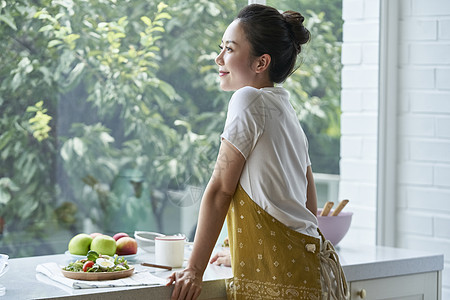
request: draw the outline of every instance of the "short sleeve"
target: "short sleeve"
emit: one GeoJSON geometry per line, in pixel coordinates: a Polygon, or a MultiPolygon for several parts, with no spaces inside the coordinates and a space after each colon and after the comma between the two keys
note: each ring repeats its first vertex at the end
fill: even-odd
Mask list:
{"type": "Polygon", "coordinates": [[[229,103],[227,117],[223,133],[222,133],[221,137],[229,142],[241,152],[246,160],[254,148],[259,138],[264,131],[265,115],[264,103],[261,94],[259,90],[251,87],[245,87],[236,91],[233,95],[229,103]]]}
{"type": "Polygon", "coordinates": [[[306,166],[311,166],[312,163],[311,162],[309,154],[309,143],[306,135],[303,131],[302,129],[302,132],[305,140],[306,150],[306,166]]]}

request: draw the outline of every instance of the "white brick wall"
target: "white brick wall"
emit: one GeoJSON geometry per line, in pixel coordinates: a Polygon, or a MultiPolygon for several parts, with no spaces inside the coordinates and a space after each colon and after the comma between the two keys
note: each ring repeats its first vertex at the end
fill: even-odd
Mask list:
{"type": "MultiPolygon", "coordinates": [[[[445,265],[443,273],[443,284],[442,299],[450,299],[450,0],[399,0],[400,15],[398,22],[398,52],[397,169],[396,238],[398,247],[444,253],[445,265]]],[[[342,106],[341,171],[340,198],[351,199],[349,206],[354,212],[352,227],[342,242],[342,246],[351,243],[375,243],[376,217],[376,166],[378,79],[378,13],[379,0],[343,0],[344,38],[342,53],[343,70],[342,75],[342,106]]]]}
{"type": "MultiPolygon", "coordinates": [[[[436,88],[439,89],[446,90],[450,90],[450,68],[437,68],[436,71],[436,88]]],[[[443,53],[444,55],[449,56],[450,51],[445,53],[443,53]]],[[[449,59],[445,59],[447,65],[449,65],[448,60],[449,62],[449,59]]],[[[448,46],[446,50],[450,50],[448,46]]]]}
{"type": "Polygon", "coordinates": [[[438,36],[440,40],[450,40],[450,19],[445,19],[443,18],[439,20],[438,25],[438,36]]]}
{"type": "Polygon", "coordinates": [[[398,164],[399,201],[397,214],[398,218],[397,230],[398,242],[396,246],[445,253],[445,268],[443,274],[443,299],[450,299],[450,166],[450,0],[400,0],[406,9],[400,11],[399,34],[399,88],[400,110],[398,120],[398,140],[402,149],[399,153],[398,164]]]}
{"type": "Polygon", "coordinates": [[[427,114],[427,113],[436,115],[441,114],[446,115],[450,114],[450,109],[449,92],[429,91],[416,91],[410,94],[409,104],[411,109],[410,110],[411,113],[422,113],[427,114]],[[438,111],[435,110],[439,107],[438,111]]]}
{"type": "Polygon", "coordinates": [[[412,11],[412,15],[415,17],[449,17],[450,7],[450,1],[446,0],[401,0],[407,3],[411,3],[412,11]]]}
{"type": "Polygon", "coordinates": [[[437,20],[425,20],[415,21],[408,19],[406,19],[399,22],[400,28],[402,28],[402,40],[420,40],[424,41],[426,40],[435,41],[437,37],[437,20]]]}
{"type": "Polygon", "coordinates": [[[343,17],[344,21],[343,34],[342,58],[343,68],[342,73],[341,114],[341,142],[340,183],[339,195],[340,199],[351,199],[348,209],[354,212],[351,228],[340,244],[362,243],[375,246],[376,208],[376,179],[378,100],[378,46],[379,24],[379,0],[343,0],[343,17]]]}

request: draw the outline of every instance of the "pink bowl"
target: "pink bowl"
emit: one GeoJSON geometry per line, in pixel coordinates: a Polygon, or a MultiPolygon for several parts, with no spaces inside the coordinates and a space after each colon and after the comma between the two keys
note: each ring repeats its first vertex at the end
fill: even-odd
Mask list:
{"type": "Polygon", "coordinates": [[[349,230],[352,218],[353,212],[340,212],[338,216],[331,216],[333,209],[328,216],[319,216],[322,210],[320,209],[317,216],[319,228],[322,233],[326,239],[330,240],[332,244],[336,246],[339,243],[349,230]]]}

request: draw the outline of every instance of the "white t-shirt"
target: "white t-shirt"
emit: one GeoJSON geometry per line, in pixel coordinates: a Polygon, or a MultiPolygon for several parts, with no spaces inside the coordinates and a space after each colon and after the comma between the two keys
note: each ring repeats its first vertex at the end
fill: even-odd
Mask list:
{"type": "Polygon", "coordinates": [[[311,164],[308,153],[308,143],[294,110],[289,101],[289,94],[283,87],[275,87],[258,89],[246,86],[236,91],[229,102],[228,111],[224,131],[221,137],[227,140],[239,150],[246,160],[240,180],[240,184],[253,201],[278,220],[292,229],[309,236],[318,237],[317,226],[317,219],[306,207],[307,180],[306,175],[307,167],[311,164]]]}

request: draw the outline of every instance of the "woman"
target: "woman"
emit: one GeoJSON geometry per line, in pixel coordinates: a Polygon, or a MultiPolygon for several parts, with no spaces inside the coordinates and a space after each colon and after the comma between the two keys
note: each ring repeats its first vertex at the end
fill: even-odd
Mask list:
{"type": "MultiPolygon", "coordinates": [[[[288,11],[281,14],[275,9],[264,5],[253,4],[244,8],[225,31],[216,62],[219,67],[220,87],[226,91],[235,91],[229,103],[227,118],[215,168],[203,196],[192,254],[185,269],[170,276],[169,285],[175,282],[172,299],[196,299],[201,291],[202,277],[226,216],[230,240],[231,262],[234,276],[227,283],[227,294],[230,299],[249,299],[256,298],[279,299],[320,299],[331,296],[339,300],[346,297],[346,282],[333,248],[327,241],[323,243],[318,229],[316,216],[317,206],[315,187],[307,147],[307,140],[289,100],[289,93],[283,87],[275,87],[275,83],[282,83],[293,72],[298,54],[310,37],[310,32],[302,25],[304,18],[299,13],[288,11]]],[[[217,255],[211,262],[218,260],[217,255]]]]}

